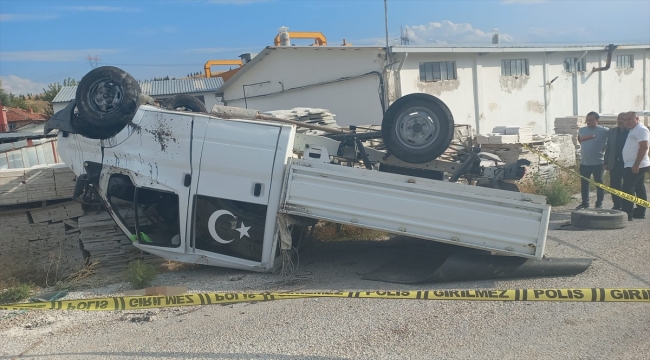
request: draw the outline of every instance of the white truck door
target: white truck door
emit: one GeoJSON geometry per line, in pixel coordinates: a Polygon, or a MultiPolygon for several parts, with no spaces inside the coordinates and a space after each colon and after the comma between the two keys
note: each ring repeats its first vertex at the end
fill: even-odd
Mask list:
{"type": "Polygon", "coordinates": [[[186,183],[192,172],[189,155],[191,148],[194,117],[185,113],[171,112],[148,106],[142,106],[132,121],[133,125],[113,138],[101,141],[103,173],[102,185],[110,212],[116,221],[129,236],[141,233],[136,246],[153,254],[168,258],[173,258],[186,252],[185,238],[189,201],[189,189],[186,183]]]}
{"type": "Polygon", "coordinates": [[[267,213],[275,214],[277,209],[269,210],[269,199],[278,144],[282,127],[263,123],[231,120],[209,119],[205,127],[205,135],[202,139],[196,138],[193,144],[195,151],[200,151],[200,160],[198,166],[193,168],[198,175],[195,193],[191,202],[190,217],[192,221],[191,247],[196,254],[205,256],[211,265],[224,266],[246,269],[260,268],[262,263],[265,238],[272,237],[273,228],[267,230],[267,213]]]}

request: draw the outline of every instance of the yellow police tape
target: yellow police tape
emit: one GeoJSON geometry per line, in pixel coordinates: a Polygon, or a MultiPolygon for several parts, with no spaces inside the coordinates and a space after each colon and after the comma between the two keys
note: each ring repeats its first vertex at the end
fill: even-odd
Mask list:
{"type": "Polygon", "coordinates": [[[291,299],[318,298],[400,299],[411,300],[450,300],[473,301],[548,301],[571,302],[635,302],[650,303],[650,289],[606,288],[585,288],[581,289],[525,289],[507,290],[481,289],[447,290],[391,291],[356,291],[334,292],[301,292],[235,293],[216,293],[188,294],[172,296],[134,296],[54,301],[49,302],[27,303],[0,305],[0,310],[75,310],[98,311],[128,310],[206,305],[212,305],[248,302],[261,302],[291,299]]]}
{"type": "Polygon", "coordinates": [[[643,207],[650,208],[650,201],[644,200],[632,195],[597,182],[589,178],[583,176],[571,169],[558,163],[544,154],[526,144],[521,144],[525,147],[555,165],[571,174],[579,177],[586,180],[590,183],[610,193],[618,196],[633,203],[643,207]]]}

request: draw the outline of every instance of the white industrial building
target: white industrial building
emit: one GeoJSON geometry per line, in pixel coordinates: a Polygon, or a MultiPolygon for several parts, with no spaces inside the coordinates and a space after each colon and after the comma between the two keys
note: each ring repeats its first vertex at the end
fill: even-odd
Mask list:
{"type": "MultiPolygon", "coordinates": [[[[172,96],[178,94],[188,94],[196,97],[204,103],[209,110],[218,102],[215,98],[215,90],[224,84],[221,77],[213,77],[211,78],[195,78],[171,80],[153,81],[139,82],[140,87],[143,94],[148,95],[159,101],[163,101],[172,96]]],[[[64,86],[53,100],[53,109],[55,113],[65,108],[71,100],[75,99],[77,86],[64,86]]]]}
{"type": "Polygon", "coordinates": [[[251,108],[265,111],[298,107],[326,108],[335,113],[339,125],[381,124],[383,102],[388,104],[400,97],[411,93],[422,92],[437,96],[448,105],[457,124],[471,124],[480,133],[488,133],[497,125],[532,126],[535,133],[553,133],[554,118],[582,114],[592,111],[609,114],[632,110],[637,111],[650,108],[650,45],[615,45],[609,70],[593,71],[606,65],[608,46],[579,46],[533,47],[496,45],[480,47],[427,47],[391,46],[387,61],[385,48],[375,47],[332,47],[326,46],[266,47],[217,90],[217,96],[227,105],[251,108]]]}
{"type": "MultiPolygon", "coordinates": [[[[384,47],[324,46],[270,46],[255,54],[243,54],[244,66],[225,82],[220,78],[197,78],[140,83],[143,93],[160,100],[175,94],[191,94],[201,99],[209,111],[216,103],[265,111],[303,107],[324,108],[333,112],[339,125],[381,124],[383,109],[401,96],[421,92],[437,96],[448,105],[457,124],[470,124],[480,133],[490,133],[495,126],[532,126],[535,133],[553,133],[554,118],[586,114],[589,110],[611,115],[623,111],[640,111],[650,109],[650,44],[614,46],[609,70],[592,71],[607,65],[608,45],[539,47],[494,45],[474,47],[434,47],[392,46],[387,53],[384,47]]],[[[64,87],[54,100],[54,111],[62,110],[75,95],[76,87],[64,87]]]]}

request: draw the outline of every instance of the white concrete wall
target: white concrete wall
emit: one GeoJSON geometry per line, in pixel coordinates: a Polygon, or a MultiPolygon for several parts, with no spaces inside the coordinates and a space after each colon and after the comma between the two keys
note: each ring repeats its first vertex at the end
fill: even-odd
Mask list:
{"type": "MultiPolygon", "coordinates": [[[[410,53],[401,72],[401,96],[411,93],[424,92],[439,97],[448,105],[457,124],[471,124],[482,133],[492,132],[493,127],[501,125],[516,126],[533,126],[536,133],[553,132],[555,118],[574,115],[573,74],[564,72],[564,58],[579,58],[584,55],[583,51],[575,52],[563,51],[550,53],[536,52],[515,52],[478,54],[474,53],[410,53]],[[456,61],[458,79],[425,84],[419,81],[419,62],[456,61]],[[529,76],[513,77],[501,76],[501,59],[529,59],[529,76]],[[543,85],[552,81],[545,94],[543,85]]],[[[650,52],[646,50],[621,50],[614,51],[611,67],[608,71],[592,73],[591,69],[605,65],[607,51],[590,51],[585,55],[586,71],[577,73],[577,113],[583,116],[590,111],[598,111],[605,114],[615,114],[622,111],[641,110],[650,106],[650,85],[648,79],[650,72],[650,52]],[[616,68],[616,58],[620,55],[634,54],[634,69],[622,70],[616,68]],[[644,77],[644,56],[646,59],[644,77]],[[602,90],[598,89],[602,80],[602,90]]]]}
{"type": "MultiPolygon", "coordinates": [[[[631,111],[643,110],[644,104],[644,96],[643,89],[646,88],[646,99],[645,104],[646,108],[649,107],[647,98],[648,94],[648,60],[646,60],[646,78],[644,82],[644,63],[643,58],[649,55],[649,51],[635,50],[617,50],[613,52],[611,68],[607,71],[603,72],[602,101],[602,112],[605,113],[615,114],[622,111],[631,111]],[[634,55],[634,68],[628,69],[616,69],[616,55],[634,55]]],[[[606,55],[603,55],[603,66],[606,59],[606,55]]]]}
{"type": "Polygon", "coordinates": [[[375,75],[305,88],[305,89],[281,92],[293,88],[307,86],[339,79],[343,77],[357,76],[375,71],[381,74],[384,63],[384,51],[379,48],[291,48],[266,49],[270,54],[233,81],[224,92],[224,100],[227,105],[267,111],[303,107],[325,108],[336,114],[337,123],[342,126],[369,124],[381,124],[382,112],[379,89],[379,78],[375,75]],[[246,101],[244,101],[243,86],[247,84],[268,82],[246,87],[246,101]]]}
{"type": "Polygon", "coordinates": [[[435,96],[441,99],[450,109],[456,123],[461,124],[468,124],[475,125],[475,113],[473,75],[473,68],[474,60],[479,55],[469,54],[435,53],[413,53],[408,55],[400,73],[401,83],[401,96],[413,93],[427,93],[435,96]],[[434,82],[420,82],[419,65],[422,62],[442,62],[444,61],[452,61],[456,62],[457,74],[457,79],[434,82]]]}
{"type": "Polygon", "coordinates": [[[544,80],[544,60],[542,54],[508,53],[507,55],[501,54],[489,54],[481,57],[479,61],[482,65],[482,86],[483,106],[478,114],[484,114],[479,123],[479,128],[482,133],[491,132],[494,126],[504,125],[515,126],[532,126],[537,134],[546,132],[546,125],[544,113],[544,93],[543,88],[544,80]],[[528,59],[529,76],[501,76],[501,59],[528,59]]]}
{"type": "Polygon", "coordinates": [[[65,102],[63,103],[53,103],[53,109],[54,113],[57,113],[59,111],[64,109],[69,103],[70,102],[65,102]]]}

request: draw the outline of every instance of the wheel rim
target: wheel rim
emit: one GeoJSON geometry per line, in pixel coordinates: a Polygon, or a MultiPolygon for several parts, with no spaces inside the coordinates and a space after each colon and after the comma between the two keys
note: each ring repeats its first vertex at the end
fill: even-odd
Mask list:
{"type": "Polygon", "coordinates": [[[425,148],[435,142],[439,134],[440,130],[438,124],[438,118],[431,110],[421,107],[416,107],[408,109],[400,114],[395,124],[396,134],[398,139],[402,145],[412,149],[420,149],[425,148]]]}
{"type": "Polygon", "coordinates": [[[90,91],[88,93],[88,103],[93,109],[95,111],[99,113],[109,113],[116,110],[122,102],[123,98],[123,89],[118,83],[108,80],[99,80],[92,84],[90,91]]]}

